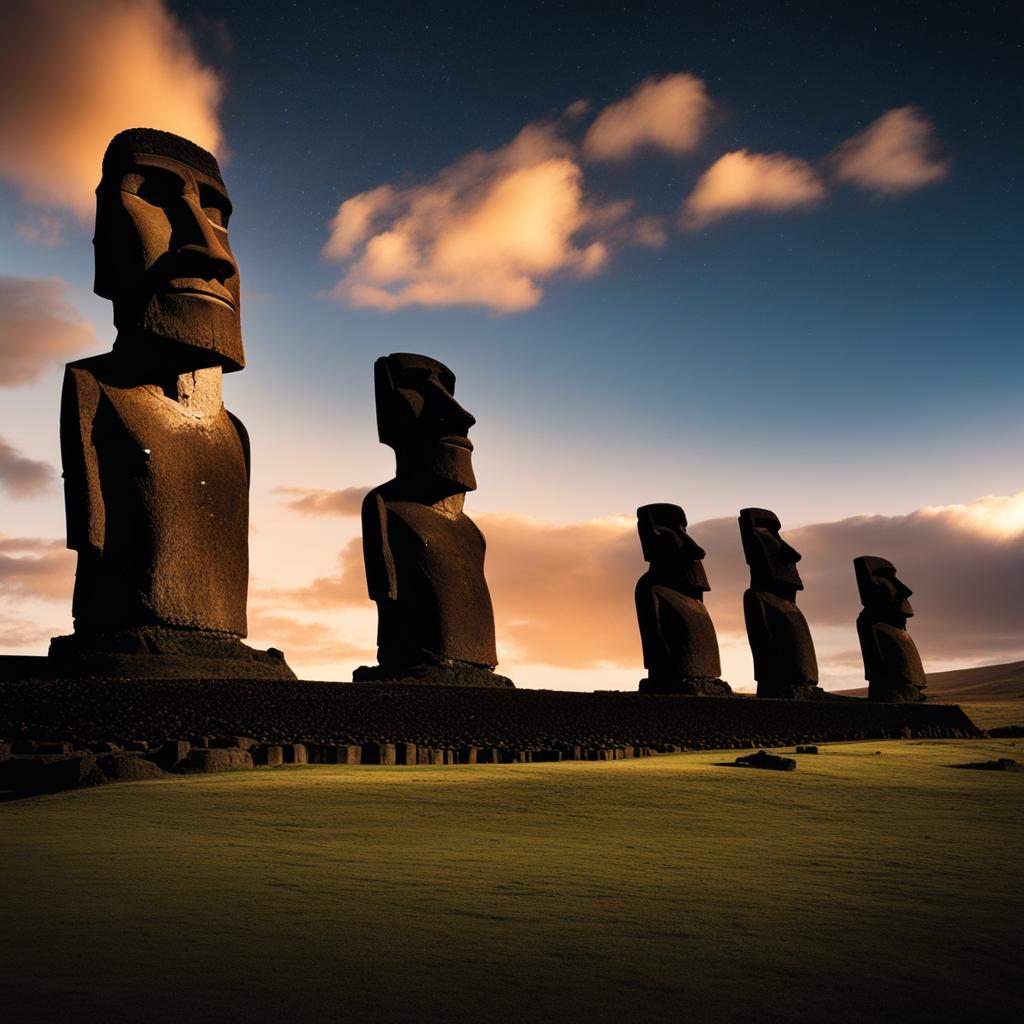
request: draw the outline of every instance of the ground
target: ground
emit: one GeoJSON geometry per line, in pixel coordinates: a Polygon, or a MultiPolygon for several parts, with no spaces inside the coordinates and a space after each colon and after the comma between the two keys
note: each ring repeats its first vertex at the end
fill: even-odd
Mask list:
{"type": "Polygon", "coordinates": [[[794,774],[721,767],[738,752],[683,754],[620,762],[400,768],[310,766],[122,784],[21,801],[0,807],[0,957],[5,969],[4,1010],[10,1021],[312,1020],[415,1021],[988,1021],[1019,1019],[1024,774],[956,770],[951,765],[1000,757],[1024,758],[1024,740],[837,743],[800,759],[794,774]]]}

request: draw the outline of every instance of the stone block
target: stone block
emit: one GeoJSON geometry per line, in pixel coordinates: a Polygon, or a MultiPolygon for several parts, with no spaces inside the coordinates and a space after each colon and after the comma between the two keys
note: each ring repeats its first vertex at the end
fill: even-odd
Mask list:
{"type": "Polygon", "coordinates": [[[362,746],[362,763],[369,765],[383,765],[394,766],[396,762],[396,750],[394,744],[386,743],[367,743],[362,746]]]}
{"type": "Polygon", "coordinates": [[[395,744],[396,758],[396,764],[408,766],[412,766],[417,764],[417,748],[416,744],[408,743],[399,743],[395,744]]]}
{"type": "Polygon", "coordinates": [[[478,764],[479,752],[476,747],[465,747],[460,749],[458,756],[458,762],[461,764],[478,764]]]}
{"type": "Polygon", "coordinates": [[[11,744],[6,742],[0,742],[0,761],[5,761],[11,757],[11,744]]]}
{"type": "Polygon", "coordinates": [[[796,769],[797,763],[795,759],[771,754],[762,749],[753,754],[739,757],[735,761],[736,765],[747,767],[783,771],[792,771],[796,769]]]}
{"type": "Polygon", "coordinates": [[[272,767],[281,766],[284,762],[284,752],[281,745],[273,744],[263,744],[251,749],[250,752],[253,758],[254,764],[272,767]]]}
{"type": "Polygon", "coordinates": [[[795,747],[795,752],[798,754],[818,754],[820,749],[815,745],[803,745],[795,747]]]}
{"type": "Polygon", "coordinates": [[[308,764],[308,752],[306,746],[300,743],[282,744],[284,763],[298,765],[308,764]]]}
{"type": "Polygon", "coordinates": [[[108,753],[97,756],[97,764],[108,781],[136,781],[163,777],[167,774],[159,765],[137,753],[108,753]]]}
{"type": "Polygon", "coordinates": [[[254,768],[252,755],[247,751],[236,748],[193,748],[183,762],[179,765],[178,770],[187,773],[204,773],[254,768]]]}
{"type": "Polygon", "coordinates": [[[160,748],[146,753],[146,757],[165,771],[172,771],[187,758],[192,748],[189,741],[181,740],[171,740],[164,743],[160,748]]]}

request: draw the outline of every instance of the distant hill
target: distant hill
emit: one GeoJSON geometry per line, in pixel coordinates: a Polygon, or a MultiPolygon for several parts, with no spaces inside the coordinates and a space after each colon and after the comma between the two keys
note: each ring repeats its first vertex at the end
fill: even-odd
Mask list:
{"type": "MultiPolygon", "coordinates": [[[[928,687],[926,693],[930,701],[939,698],[956,703],[976,701],[1008,701],[1024,699],[1024,661],[1002,665],[995,665],[927,674],[928,687]]],[[[867,696],[867,687],[837,691],[852,696],[867,696]]]]}

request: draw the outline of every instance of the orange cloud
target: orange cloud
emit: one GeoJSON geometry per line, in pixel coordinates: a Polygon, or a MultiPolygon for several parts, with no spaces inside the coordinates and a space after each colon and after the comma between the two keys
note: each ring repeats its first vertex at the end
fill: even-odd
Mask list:
{"type": "Polygon", "coordinates": [[[70,602],[75,568],[75,554],[66,549],[64,541],[34,538],[9,538],[0,536],[0,594],[31,598],[70,602]]]}
{"type": "Polygon", "coordinates": [[[932,124],[920,110],[912,105],[889,110],[860,133],[840,145],[830,159],[836,178],[884,195],[895,195],[925,186],[949,176],[950,161],[937,158],[935,152],[937,144],[932,124]]]}
{"type": "Polygon", "coordinates": [[[812,167],[805,161],[782,154],[752,154],[744,149],[725,154],[703,174],[683,206],[682,222],[684,227],[694,229],[727,215],[747,210],[781,211],[810,206],[824,198],[826,188],[812,167]]]}
{"type": "Polygon", "coordinates": [[[18,499],[35,497],[51,489],[56,476],[54,469],[47,463],[26,458],[0,437],[0,486],[7,490],[10,495],[18,499]]]}
{"type": "Polygon", "coordinates": [[[0,36],[0,172],[29,202],[72,210],[84,220],[91,215],[103,151],[112,136],[126,127],[147,126],[177,133],[216,153],[223,145],[217,111],[224,87],[216,72],[202,64],[181,26],[160,0],[23,0],[5,5],[3,32],[0,36]]]}
{"type": "Polygon", "coordinates": [[[691,74],[677,73],[658,78],[650,78],[640,83],[627,97],[604,108],[590,127],[583,141],[583,153],[589,160],[600,161],[624,160],[644,149],[658,149],[677,155],[693,151],[703,137],[712,105],[702,81],[691,74]]]}
{"type": "Polygon", "coordinates": [[[365,487],[351,487],[336,491],[287,487],[279,487],[274,490],[275,494],[293,496],[288,502],[289,507],[303,514],[318,515],[360,516],[362,502],[369,488],[365,487]]]}
{"type": "Polygon", "coordinates": [[[67,297],[71,287],[59,279],[34,279],[0,276],[0,386],[12,386],[32,382],[54,363],[62,363],[69,357],[93,347],[96,342],[92,329],[67,297]]]}
{"type": "Polygon", "coordinates": [[[293,670],[298,666],[360,661],[372,664],[376,661],[376,646],[353,643],[338,637],[333,627],[320,622],[304,622],[290,616],[250,609],[248,616],[249,632],[247,643],[257,648],[276,647],[283,650],[293,670]]]}
{"type": "Polygon", "coordinates": [[[544,282],[558,275],[587,279],[606,267],[613,244],[660,245],[665,237],[654,218],[643,218],[628,227],[632,203],[601,205],[588,200],[573,145],[561,135],[561,122],[527,125],[509,144],[495,151],[470,153],[436,175],[429,183],[402,189],[383,186],[345,200],[332,220],[323,255],[331,260],[347,263],[345,275],[330,295],[354,306],[391,310],[414,304],[429,306],[465,305],[480,306],[500,314],[533,308],[542,299],[544,282]]]}

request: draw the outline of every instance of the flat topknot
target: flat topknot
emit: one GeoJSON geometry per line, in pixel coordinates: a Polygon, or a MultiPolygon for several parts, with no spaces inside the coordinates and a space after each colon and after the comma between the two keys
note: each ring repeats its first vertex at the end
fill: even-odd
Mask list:
{"type": "Polygon", "coordinates": [[[150,128],[132,128],[123,131],[114,136],[107,148],[102,161],[102,173],[104,177],[120,170],[135,154],[144,153],[168,157],[186,164],[224,184],[216,158],[211,153],[185,138],[168,132],[150,128]]]}

